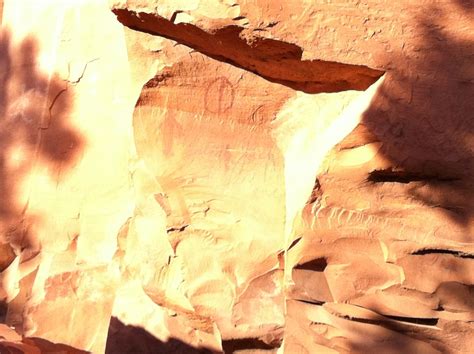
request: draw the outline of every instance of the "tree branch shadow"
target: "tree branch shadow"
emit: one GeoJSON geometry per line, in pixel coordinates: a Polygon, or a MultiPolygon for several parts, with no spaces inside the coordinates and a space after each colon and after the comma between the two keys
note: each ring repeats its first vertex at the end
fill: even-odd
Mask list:
{"type": "MultiPolygon", "coordinates": [[[[362,123],[382,142],[381,154],[391,162],[392,168],[384,171],[377,182],[424,182],[407,186],[408,194],[427,206],[440,208],[448,218],[466,229],[466,241],[473,241],[469,234],[473,227],[474,187],[473,181],[474,171],[474,74],[472,62],[474,62],[474,43],[464,37],[458,32],[456,37],[443,23],[447,13],[434,5],[423,16],[416,18],[416,28],[422,41],[414,47],[390,57],[393,66],[363,117],[362,123]]],[[[457,4],[464,11],[472,11],[472,2],[457,0],[457,4]]]]}
{"type": "MultiPolygon", "coordinates": [[[[445,225],[442,232],[433,234],[442,245],[444,241],[457,241],[460,248],[473,242],[474,225],[474,41],[470,40],[468,34],[469,23],[457,27],[458,33],[446,24],[454,20],[447,11],[433,4],[414,19],[418,42],[407,44],[411,47],[394,54],[385,60],[390,66],[385,79],[364,115],[361,122],[381,145],[379,153],[392,167],[371,172],[366,181],[370,183],[403,184],[397,191],[403,190],[413,203],[425,209],[434,208],[439,211],[438,222],[445,225]],[[459,234],[454,228],[462,230],[459,234]]],[[[406,257],[413,257],[419,253],[431,261],[414,260],[412,266],[406,265],[399,259],[393,263],[402,267],[406,279],[414,277],[420,272],[415,266],[431,265],[424,270],[424,279],[440,283],[432,295],[415,288],[423,296],[439,299],[439,308],[433,310],[436,322],[431,328],[411,324],[413,328],[404,324],[408,317],[393,318],[387,323],[369,323],[389,329],[391,336],[375,336],[370,339],[380,342],[380,348],[372,350],[362,342],[349,341],[350,352],[405,352],[409,353],[422,352],[415,345],[429,344],[432,352],[447,352],[465,349],[463,342],[473,332],[469,321],[459,320],[443,320],[441,313],[462,313],[458,305],[449,310],[449,304],[462,304],[469,308],[468,294],[472,289],[472,282],[456,283],[456,273],[469,278],[471,255],[468,248],[457,250],[430,248],[423,235],[418,235],[418,247],[429,247],[406,257]],[[443,280],[441,269],[457,264],[452,273],[452,283],[458,286],[448,296],[440,293],[449,283],[443,280]],[[464,338],[457,339],[452,336],[452,332],[463,333],[464,338]],[[448,300],[448,306],[444,309],[443,296],[448,300]]],[[[474,9],[472,1],[454,0],[460,20],[474,9]]],[[[368,334],[352,332],[355,337],[365,338],[368,334]]],[[[400,289],[411,287],[403,283],[400,289]]],[[[410,237],[405,235],[403,241],[410,237]]]]}
{"type": "MultiPolygon", "coordinates": [[[[51,215],[38,215],[29,210],[29,196],[36,186],[41,186],[41,179],[46,176],[49,182],[54,182],[58,185],[77,162],[84,145],[84,139],[70,121],[74,100],[73,90],[69,81],[61,79],[56,73],[45,73],[40,69],[39,56],[40,48],[34,36],[30,36],[17,41],[8,29],[2,28],[0,32],[0,271],[2,272],[18,257],[20,264],[32,258],[41,251],[41,239],[35,230],[40,226],[42,218],[51,215]]],[[[6,297],[5,289],[0,287],[0,300],[5,301],[6,297]]]]}

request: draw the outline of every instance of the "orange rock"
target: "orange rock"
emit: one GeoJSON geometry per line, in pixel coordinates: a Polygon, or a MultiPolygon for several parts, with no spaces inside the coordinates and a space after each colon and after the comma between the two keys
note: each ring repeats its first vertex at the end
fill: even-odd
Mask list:
{"type": "Polygon", "coordinates": [[[473,346],[474,227],[473,98],[474,91],[472,6],[465,0],[426,3],[374,1],[201,1],[87,0],[77,3],[0,0],[0,321],[0,352],[11,353],[171,353],[265,352],[284,353],[463,353],[473,346]]]}

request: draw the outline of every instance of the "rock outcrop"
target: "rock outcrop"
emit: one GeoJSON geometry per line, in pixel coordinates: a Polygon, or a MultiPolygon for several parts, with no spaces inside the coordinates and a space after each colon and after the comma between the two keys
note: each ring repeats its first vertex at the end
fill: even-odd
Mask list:
{"type": "Polygon", "coordinates": [[[88,0],[76,4],[55,0],[40,2],[1,1],[0,78],[0,290],[2,306],[0,353],[81,353],[468,353],[474,344],[474,213],[474,99],[474,10],[469,1],[447,0],[438,2],[336,1],[220,1],[132,0],[111,2],[88,0]]]}

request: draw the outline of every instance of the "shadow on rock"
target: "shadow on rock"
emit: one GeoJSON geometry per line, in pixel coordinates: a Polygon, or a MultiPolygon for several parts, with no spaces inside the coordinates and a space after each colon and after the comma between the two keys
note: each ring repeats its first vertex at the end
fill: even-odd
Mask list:
{"type": "MultiPolygon", "coordinates": [[[[474,65],[474,42],[468,40],[459,32],[453,34],[446,25],[447,13],[434,6],[417,19],[416,30],[422,40],[417,43],[407,44],[407,48],[390,58],[391,62],[386,79],[374,98],[370,107],[364,114],[363,123],[377,138],[382,144],[382,154],[392,163],[392,168],[382,171],[377,171],[368,178],[373,182],[390,182],[407,183],[408,194],[429,207],[440,208],[448,218],[469,230],[473,225],[474,190],[473,186],[474,166],[474,65]]],[[[469,2],[457,1],[458,5],[466,11],[470,8],[469,2]]],[[[465,241],[471,240],[467,235],[465,241]]]]}
{"type": "Polygon", "coordinates": [[[129,353],[152,354],[184,353],[189,354],[211,354],[216,352],[206,348],[195,348],[177,339],[172,338],[165,342],[160,340],[142,328],[124,324],[118,319],[112,316],[107,339],[106,350],[106,354],[111,354],[120,353],[125,354],[129,353]]]}
{"type": "Polygon", "coordinates": [[[84,142],[80,135],[68,121],[73,104],[73,96],[70,82],[58,78],[54,73],[50,74],[42,72],[39,68],[37,42],[34,37],[28,37],[17,43],[13,41],[11,33],[3,29],[0,33],[0,243],[0,270],[5,269],[17,255],[22,254],[23,261],[39,251],[39,241],[33,231],[35,223],[40,222],[40,216],[32,216],[27,214],[29,195],[35,187],[28,178],[37,171],[47,171],[47,178],[58,183],[73,166],[83,146],[84,142]]]}

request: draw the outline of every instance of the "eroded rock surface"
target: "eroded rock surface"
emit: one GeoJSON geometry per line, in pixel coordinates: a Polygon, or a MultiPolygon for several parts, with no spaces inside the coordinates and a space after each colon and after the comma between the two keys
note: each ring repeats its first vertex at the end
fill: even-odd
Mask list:
{"type": "Polygon", "coordinates": [[[469,1],[455,0],[427,3],[371,1],[134,1],[84,1],[78,4],[49,0],[41,3],[4,1],[0,42],[2,73],[0,80],[0,233],[0,288],[3,316],[0,346],[1,353],[104,353],[467,353],[472,349],[474,335],[473,156],[474,32],[473,9],[469,1]]]}

